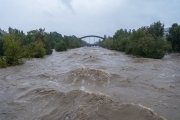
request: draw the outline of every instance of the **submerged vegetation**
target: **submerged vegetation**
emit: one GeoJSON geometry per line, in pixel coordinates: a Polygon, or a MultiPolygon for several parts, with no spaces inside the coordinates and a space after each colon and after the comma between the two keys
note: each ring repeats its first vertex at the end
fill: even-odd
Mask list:
{"type": "Polygon", "coordinates": [[[64,36],[64,37],[60,34],[56,32],[51,32],[49,33],[45,32],[45,29],[33,30],[30,31],[25,34],[24,33],[24,32],[17,29],[8,28],[8,32],[6,32],[0,29],[0,67],[5,67],[15,65],[23,64],[22,58],[41,58],[45,56],[45,55],[49,55],[52,53],[52,49],[56,48],[54,49],[57,51],[65,51],[65,50],[74,48],[81,47],[82,44],[84,44],[84,41],[80,40],[75,36],[64,36]]]}
{"type": "Polygon", "coordinates": [[[164,32],[164,25],[160,22],[156,22],[148,26],[139,28],[138,30],[129,30],[129,31],[121,29],[117,31],[114,35],[112,39],[107,39],[103,41],[102,46],[105,48],[113,50],[121,51],[126,53],[127,54],[131,54],[136,56],[140,56],[150,58],[160,59],[168,52],[180,52],[180,26],[177,24],[173,24],[171,28],[169,28],[169,35],[168,33],[165,37],[164,32]]]}

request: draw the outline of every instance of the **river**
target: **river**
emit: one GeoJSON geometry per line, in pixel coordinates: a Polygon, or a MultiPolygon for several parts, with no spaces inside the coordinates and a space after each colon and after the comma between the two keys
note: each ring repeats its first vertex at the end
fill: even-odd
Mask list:
{"type": "Polygon", "coordinates": [[[156,59],[142,58],[136,57],[119,52],[105,49],[100,47],[83,47],[81,48],[74,49],[63,52],[57,52],[53,51],[53,54],[40,59],[33,58],[33,59],[26,60],[25,64],[18,66],[14,66],[6,68],[0,69],[0,120],[60,120],[58,119],[67,120],[78,120],[82,119],[87,120],[95,119],[100,120],[119,120],[120,118],[126,120],[165,120],[163,119],[172,120],[180,120],[180,54],[172,54],[166,55],[162,60],[156,59]]]}

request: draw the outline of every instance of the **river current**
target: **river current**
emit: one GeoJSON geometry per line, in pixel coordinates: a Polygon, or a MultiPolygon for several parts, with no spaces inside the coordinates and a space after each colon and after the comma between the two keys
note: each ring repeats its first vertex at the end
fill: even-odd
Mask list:
{"type": "Polygon", "coordinates": [[[0,69],[0,120],[81,120],[117,120],[121,119],[126,120],[180,120],[180,54],[171,54],[167,55],[162,59],[153,59],[136,57],[119,52],[105,49],[100,47],[83,47],[81,48],[73,49],[63,52],[57,52],[53,51],[53,54],[40,59],[35,58],[26,60],[25,64],[18,66],[14,66],[6,68],[0,69]]]}

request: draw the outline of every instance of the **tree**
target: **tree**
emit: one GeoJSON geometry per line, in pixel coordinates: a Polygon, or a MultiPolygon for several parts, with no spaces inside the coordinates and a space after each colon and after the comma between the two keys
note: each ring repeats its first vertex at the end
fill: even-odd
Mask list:
{"type": "Polygon", "coordinates": [[[52,52],[52,42],[49,34],[47,33],[45,33],[44,40],[43,41],[45,45],[46,53],[48,55],[52,54],[53,50],[52,52]]]}
{"type": "Polygon", "coordinates": [[[123,29],[119,29],[121,30],[117,30],[113,37],[114,40],[117,40],[119,37],[120,39],[124,37],[125,36],[124,32],[125,33],[123,29]]]}
{"type": "Polygon", "coordinates": [[[71,47],[70,42],[70,40],[68,36],[64,36],[64,38],[62,39],[66,45],[68,49],[69,48],[71,47]]]}
{"type": "Polygon", "coordinates": [[[3,41],[1,37],[0,38],[0,56],[3,56],[4,52],[3,47],[3,41]]]}
{"type": "Polygon", "coordinates": [[[125,30],[121,29],[117,31],[116,32],[113,37],[113,48],[111,49],[121,51],[125,48],[120,48],[124,46],[120,46],[123,45],[121,41],[122,40],[125,42],[124,40],[126,39],[123,39],[129,36],[130,36],[131,33],[130,33],[126,31],[128,30],[124,29],[125,30]],[[122,45],[119,45],[120,44],[122,45]]]}
{"type": "Polygon", "coordinates": [[[109,49],[113,49],[113,40],[111,39],[107,39],[103,41],[103,47],[109,49]]]}
{"type": "MultiPolygon", "coordinates": [[[[25,41],[24,39],[23,46],[24,44],[27,48],[27,45],[33,43],[31,42],[36,42],[37,40],[40,44],[42,41],[44,45],[43,46],[45,50],[45,54],[50,55],[52,52],[52,41],[53,41],[50,34],[46,33],[45,30],[46,29],[41,29],[41,28],[38,30],[33,30],[29,31],[27,35],[25,41]]],[[[42,55],[41,57],[43,57],[42,55]]]]}
{"type": "Polygon", "coordinates": [[[151,34],[147,34],[146,31],[142,30],[143,29],[138,29],[138,30],[133,32],[131,36],[130,36],[128,41],[125,47],[125,52],[128,54],[133,54],[133,55],[145,57],[159,59],[163,57],[165,55],[169,48],[169,44],[165,41],[163,37],[158,37],[154,38],[151,34]]]}
{"type": "Polygon", "coordinates": [[[150,28],[149,33],[151,34],[155,37],[163,37],[164,33],[164,24],[163,24],[159,21],[157,22],[153,22],[155,23],[151,24],[149,30],[150,28]]]}
{"type": "MultiPolygon", "coordinates": [[[[150,34],[150,28],[148,27],[141,27],[141,28],[136,31],[137,30],[133,30],[129,32],[127,32],[126,28],[125,30],[121,29],[117,31],[113,37],[113,40],[108,39],[103,41],[103,47],[110,49],[118,50],[121,51],[125,51],[126,54],[132,54],[132,55],[145,57],[159,59],[163,57],[169,49],[170,47],[169,45],[162,36],[164,34],[159,34],[162,33],[157,31],[153,32],[158,34],[150,34]]],[[[164,26],[159,22],[158,21],[157,26],[155,22],[155,24],[151,26],[151,30],[152,28],[156,28],[159,24],[161,29],[164,26]]]]}
{"type": "Polygon", "coordinates": [[[46,55],[46,51],[44,47],[45,46],[43,42],[39,41],[35,41],[34,44],[34,50],[35,54],[34,57],[39,58],[41,58],[45,56],[46,55]]]}
{"type": "Polygon", "coordinates": [[[127,38],[124,38],[119,41],[118,42],[118,50],[121,51],[125,52],[126,47],[129,41],[129,37],[125,37],[127,38]]]}
{"type": "Polygon", "coordinates": [[[4,54],[4,58],[3,58],[5,61],[7,65],[15,65],[22,64],[22,62],[21,58],[23,57],[22,52],[22,51],[19,41],[15,41],[14,39],[14,35],[10,34],[8,34],[4,37],[3,42],[3,46],[5,51],[4,54]]]}
{"type": "Polygon", "coordinates": [[[44,43],[40,41],[34,41],[36,42],[31,42],[31,43],[25,46],[24,47],[24,56],[29,58],[33,57],[37,58],[41,58],[45,56],[46,52],[45,48],[44,47],[44,43]]]}
{"type": "Polygon", "coordinates": [[[67,47],[64,41],[60,41],[60,42],[56,44],[55,49],[57,52],[64,51],[68,50],[67,49],[67,47]]]}
{"type": "Polygon", "coordinates": [[[171,44],[172,48],[174,52],[180,52],[180,25],[179,25],[176,23],[175,22],[169,30],[169,34],[167,34],[167,39],[171,44]]]}

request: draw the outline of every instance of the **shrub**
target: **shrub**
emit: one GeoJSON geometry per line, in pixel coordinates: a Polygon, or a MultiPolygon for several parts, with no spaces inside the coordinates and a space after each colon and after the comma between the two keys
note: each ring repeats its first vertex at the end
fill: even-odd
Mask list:
{"type": "Polygon", "coordinates": [[[160,59],[161,58],[169,51],[171,47],[170,46],[165,40],[164,38],[160,37],[155,37],[150,34],[144,33],[146,32],[140,29],[138,30],[133,32],[131,36],[128,38],[122,39],[120,40],[118,45],[121,51],[125,51],[126,54],[131,54],[136,56],[140,56],[150,58],[160,59]]]}
{"type": "Polygon", "coordinates": [[[45,56],[46,52],[46,50],[45,50],[43,42],[39,41],[34,41],[36,42],[31,42],[31,43],[25,46],[24,47],[24,57],[31,58],[32,57],[41,58],[45,56]]]}
{"type": "Polygon", "coordinates": [[[66,51],[67,49],[67,47],[64,41],[61,41],[55,45],[55,50],[58,52],[62,51],[66,51]]]}
{"type": "Polygon", "coordinates": [[[130,41],[130,42],[127,47],[125,51],[126,51],[127,54],[133,54],[133,55],[145,57],[150,58],[160,59],[161,58],[165,55],[169,48],[170,48],[166,41],[161,37],[156,38],[158,39],[153,39],[155,38],[151,36],[146,36],[141,38],[136,42],[130,41]]]}
{"type": "Polygon", "coordinates": [[[0,58],[0,68],[4,68],[8,66],[7,65],[6,61],[2,58],[0,58]]]}
{"type": "Polygon", "coordinates": [[[23,57],[22,54],[22,50],[20,46],[20,42],[14,40],[14,36],[12,35],[6,35],[3,41],[4,46],[3,44],[3,46],[5,50],[4,55],[5,57],[3,58],[6,62],[7,65],[15,65],[22,64],[22,62],[21,58],[23,57]]]}
{"type": "Polygon", "coordinates": [[[119,51],[123,51],[124,53],[127,43],[128,45],[128,42],[129,38],[128,37],[121,39],[118,43],[118,49],[119,51]]]}
{"type": "Polygon", "coordinates": [[[114,49],[113,46],[113,40],[111,39],[106,39],[105,41],[104,39],[103,46],[105,48],[110,49],[114,49]]]}
{"type": "Polygon", "coordinates": [[[44,43],[40,41],[35,41],[37,42],[34,42],[35,47],[34,50],[35,54],[34,57],[39,58],[41,58],[45,56],[46,55],[46,51],[44,47],[44,43]]]}

